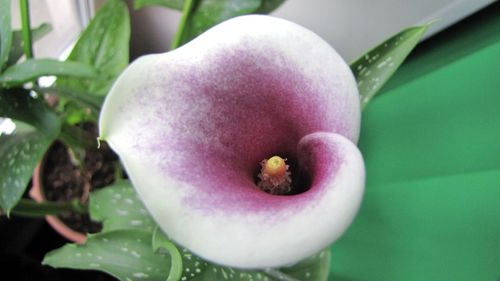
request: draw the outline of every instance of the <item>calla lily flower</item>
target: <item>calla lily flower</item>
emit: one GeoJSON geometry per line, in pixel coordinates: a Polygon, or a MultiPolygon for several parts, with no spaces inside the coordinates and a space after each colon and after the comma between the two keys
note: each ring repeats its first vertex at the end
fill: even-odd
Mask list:
{"type": "Polygon", "coordinates": [[[163,54],[147,55],[134,61],[116,81],[105,101],[100,118],[100,134],[119,155],[138,194],[161,229],[173,240],[201,257],[216,263],[242,268],[274,267],[292,264],[318,252],[340,237],[352,221],[360,205],[364,188],[364,162],[356,145],[360,127],[360,103],[355,80],[348,66],[328,44],[309,30],[288,21],[268,16],[253,15],[238,17],[219,24],[180,48],[163,54]]]}

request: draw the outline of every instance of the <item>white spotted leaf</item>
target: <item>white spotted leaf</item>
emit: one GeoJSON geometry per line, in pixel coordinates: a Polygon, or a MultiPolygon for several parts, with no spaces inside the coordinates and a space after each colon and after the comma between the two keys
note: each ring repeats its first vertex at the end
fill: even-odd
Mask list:
{"type": "Polygon", "coordinates": [[[298,280],[323,281],[327,280],[330,262],[330,251],[327,249],[311,257],[292,266],[275,269],[265,269],[245,270],[217,265],[204,260],[182,247],[178,247],[174,250],[172,249],[173,243],[157,228],[153,237],[155,237],[153,244],[155,249],[165,245],[169,256],[173,257],[171,275],[168,277],[174,276],[182,281],[205,281],[218,280],[241,281],[277,281],[281,280],[298,281],[298,280]],[[178,260],[177,256],[180,251],[182,261],[178,260]],[[180,269],[181,273],[177,273],[180,269]]]}
{"type": "Polygon", "coordinates": [[[364,108],[396,71],[405,59],[418,43],[430,25],[426,25],[411,27],[404,30],[391,37],[354,61],[350,66],[355,76],[358,86],[362,107],[364,108]]]}
{"type": "Polygon", "coordinates": [[[68,244],[47,254],[42,263],[57,268],[65,268],[95,270],[103,271],[117,278],[122,281],[151,281],[166,280],[170,266],[170,261],[166,256],[154,253],[151,245],[152,235],[150,232],[135,230],[120,230],[93,235],[90,235],[84,245],[68,244]]]}
{"type": "Polygon", "coordinates": [[[48,108],[40,98],[34,98],[25,90],[16,89],[14,90],[0,90],[0,117],[9,118],[23,122],[32,126],[44,135],[50,137],[54,138],[59,134],[61,125],[58,117],[52,110],[48,108]]]}
{"type": "Polygon", "coordinates": [[[0,209],[8,213],[17,203],[26,189],[36,165],[41,159],[51,143],[60,132],[60,121],[56,114],[51,111],[38,99],[32,98],[26,91],[0,91],[0,117],[6,117],[29,124],[24,130],[16,129],[12,135],[4,135],[0,136],[0,209]]]}
{"type": "Polygon", "coordinates": [[[302,280],[321,281],[327,279],[330,261],[328,249],[295,265],[274,270],[244,270],[216,265],[206,261],[198,257],[184,248],[177,246],[161,232],[145,209],[129,181],[122,181],[92,193],[90,199],[90,212],[92,219],[103,221],[103,231],[108,232],[120,229],[141,229],[153,232],[152,250],[156,251],[159,247],[166,250],[165,256],[170,260],[169,264],[173,264],[173,268],[165,268],[165,275],[170,275],[168,280],[174,280],[178,277],[182,281],[232,280],[237,281],[255,281],[259,280],[268,281],[280,280],[274,273],[285,274],[293,280],[302,280]],[[171,261],[173,256],[173,263],[171,261]]]}
{"type": "Polygon", "coordinates": [[[32,175],[34,169],[51,143],[52,139],[35,130],[31,130],[11,135],[0,135],[0,209],[8,213],[17,203],[24,193],[32,175]]]}
{"type": "Polygon", "coordinates": [[[288,267],[281,268],[282,272],[299,280],[310,281],[314,281],[327,280],[329,272],[330,266],[330,249],[328,248],[319,253],[305,260],[300,262],[295,265],[288,267]]]}
{"type": "Polygon", "coordinates": [[[106,232],[121,229],[138,229],[147,231],[152,233],[156,225],[146,210],[129,181],[120,181],[108,187],[92,192],[90,196],[90,214],[93,220],[100,221],[103,223],[103,232],[106,232]]]}

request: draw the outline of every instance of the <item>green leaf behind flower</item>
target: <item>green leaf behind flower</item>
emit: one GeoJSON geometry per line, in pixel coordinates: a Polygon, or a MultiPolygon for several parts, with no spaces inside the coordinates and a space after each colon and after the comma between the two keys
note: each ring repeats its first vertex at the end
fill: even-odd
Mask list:
{"type": "Polygon", "coordinates": [[[255,13],[260,14],[267,14],[273,11],[281,5],[286,0],[262,0],[261,3],[261,5],[257,11],[255,11],[255,13]]]}
{"type": "Polygon", "coordinates": [[[86,64],[75,62],[69,62],[71,61],[64,62],[52,59],[30,59],[12,66],[6,69],[0,76],[0,86],[6,88],[10,88],[23,85],[25,83],[36,79],[42,76],[65,76],[78,77],[78,79],[85,78],[95,78],[97,74],[94,68],[86,64]]]}
{"type": "Polygon", "coordinates": [[[253,13],[259,9],[261,5],[261,0],[204,0],[195,2],[190,16],[189,16],[182,32],[181,45],[191,40],[211,27],[225,20],[241,15],[253,13]]]}
{"type": "Polygon", "coordinates": [[[138,9],[142,8],[146,6],[152,6],[156,5],[174,9],[178,10],[182,10],[184,4],[184,0],[135,0],[134,3],[134,9],[138,9]]]}
{"type": "Polygon", "coordinates": [[[216,265],[208,262],[194,255],[186,249],[181,248],[184,269],[181,280],[196,281],[227,280],[236,281],[250,281],[257,280],[268,281],[291,280],[300,280],[323,281],[327,280],[330,263],[330,255],[329,250],[325,250],[307,259],[292,266],[275,269],[247,270],[240,269],[216,265]]]}
{"type": "MultiPolygon", "coordinates": [[[[146,6],[150,6],[157,5],[177,10],[182,11],[184,4],[184,0],[134,0],[134,8],[139,9],[146,6]]],[[[252,12],[254,13],[263,14],[270,13],[282,4],[286,0],[260,0],[260,7],[252,12]]],[[[223,1],[227,3],[231,1],[223,1]]],[[[197,2],[203,2],[202,0],[197,2]]]]}
{"type": "Polygon", "coordinates": [[[32,175],[34,169],[46,151],[52,140],[48,138],[38,131],[34,130],[26,132],[18,133],[11,135],[0,135],[0,209],[8,213],[17,203],[21,198],[26,189],[32,175]]]}
{"type": "Polygon", "coordinates": [[[91,193],[90,200],[90,214],[93,219],[103,223],[103,232],[106,232],[123,229],[136,229],[145,230],[152,233],[156,226],[146,209],[138,197],[129,181],[121,181],[107,187],[91,193]]]}
{"type": "Polygon", "coordinates": [[[58,268],[66,268],[96,270],[105,272],[123,281],[141,280],[146,281],[155,281],[166,280],[170,266],[170,261],[166,256],[154,253],[151,246],[152,234],[149,232],[138,230],[118,230],[89,236],[85,245],[68,244],[61,248],[48,253],[43,260],[43,264],[58,268]]]}
{"type": "Polygon", "coordinates": [[[68,61],[84,63],[93,66],[97,71],[99,75],[99,79],[85,79],[63,78],[57,80],[57,85],[64,88],[74,89],[87,92],[93,95],[104,96],[107,92],[116,78],[128,64],[129,60],[130,21],[127,7],[123,1],[117,0],[109,0],[99,10],[88,26],[81,35],[68,58],[68,61]]]}
{"type": "Polygon", "coordinates": [[[189,2],[181,1],[185,4],[180,7],[180,1],[148,1],[136,1],[136,7],[142,7],[146,3],[151,4],[155,3],[176,9],[183,10],[183,16],[177,32],[176,37],[173,42],[172,48],[176,48],[181,45],[186,43],[215,25],[231,18],[247,14],[266,14],[271,12],[284,2],[284,0],[198,0],[200,1],[193,0],[189,2]]]}
{"type": "Polygon", "coordinates": [[[117,0],[109,0],[99,10],[81,35],[67,60],[72,61],[89,64],[97,70],[98,74],[98,79],[89,79],[61,78],[58,79],[54,88],[61,98],[59,101],[58,110],[63,113],[63,121],[68,124],[72,125],[87,121],[96,122],[96,112],[89,112],[88,108],[95,109],[95,104],[90,107],[85,103],[86,97],[75,102],[74,97],[80,97],[87,96],[100,98],[97,111],[99,111],[103,98],[107,93],[115,80],[118,76],[128,64],[129,58],[130,21],[127,7],[123,1],[117,0]],[[66,100],[67,95],[72,97],[66,100]],[[72,95],[71,92],[78,93],[72,95]]]}
{"type": "Polygon", "coordinates": [[[364,108],[396,71],[405,59],[418,43],[430,25],[426,25],[411,27],[398,33],[377,46],[350,64],[350,66],[355,76],[358,86],[362,107],[364,108]]]}
{"type": "MultiPolygon", "coordinates": [[[[7,65],[12,65],[16,63],[20,59],[24,53],[23,48],[24,43],[22,37],[22,32],[19,30],[13,32],[12,45],[11,47],[7,65]]],[[[39,26],[31,30],[32,38],[33,42],[40,40],[42,38],[49,33],[52,29],[51,24],[44,23],[39,26]]]]}
{"type": "Polygon", "coordinates": [[[44,105],[40,100],[33,98],[25,91],[2,91],[0,94],[0,117],[6,117],[21,121],[32,126],[25,126],[25,130],[17,130],[11,135],[0,135],[0,209],[8,212],[17,204],[25,190],[30,180],[34,169],[51,143],[59,133],[60,129],[60,122],[57,116],[44,105]]]}
{"type": "MultiPolygon", "coordinates": [[[[117,231],[136,230],[141,229],[151,233],[153,239],[150,251],[155,253],[158,248],[164,248],[169,252],[160,258],[167,257],[169,261],[168,266],[164,265],[157,269],[162,270],[166,278],[171,269],[169,264],[175,264],[171,274],[167,280],[174,280],[176,276],[184,280],[202,281],[223,280],[267,280],[271,281],[280,279],[263,270],[244,270],[216,265],[208,262],[196,256],[184,248],[177,246],[164,235],[157,227],[139,199],[130,182],[122,181],[108,187],[92,193],[90,197],[90,213],[93,220],[102,220],[105,233],[113,233],[117,231]],[[149,231],[153,225],[156,230],[153,236],[153,230],[149,231]],[[171,263],[171,256],[175,258],[171,263]]],[[[286,267],[272,271],[284,274],[298,280],[310,280],[317,281],[326,280],[329,268],[329,251],[324,251],[291,267],[286,267]]],[[[70,265],[74,268],[89,269],[88,264],[83,262],[81,268],[76,262],[70,265]]],[[[139,268],[145,269],[153,265],[137,261],[139,268]]],[[[122,272],[112,272],[116,269],[107,269],[107,272],[118,277],[122,272]]],[[[153,264],[160,264],[159,260],[153,264]]],[[[93,251],[91,255],[97,255],[93,251]]],[[[89,244],[93,241],[89,239],[89,244]]]]}
{"type": "Polygon", "coordinates": [[[11,0],[0,0],[0,72],[2,71],[8,59],[11,46],[12,42],[11,17],[10,13],[11,9],[11,0]]]}

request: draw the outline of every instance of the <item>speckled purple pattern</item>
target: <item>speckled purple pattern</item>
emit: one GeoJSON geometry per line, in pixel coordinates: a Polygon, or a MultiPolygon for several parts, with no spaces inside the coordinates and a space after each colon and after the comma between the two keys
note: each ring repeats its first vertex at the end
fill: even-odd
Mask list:
{"type": "MultiPolygon", "coordinates": [[[[260,52],[251,53],[245,46],[241,49],[220,50],[211,56],[206,68],[181,67],[168,78],[184,86],[174,90],[175,96],[169,95],[151,97],[148,93],[162,87],[171,89],[174,85],[166,85],[160,77],[164,66],[158,65],[152,80],[157,82],[139,86],[142,98],[137,101],[154,110],[147,122],[164,122],[164,116],[178,116],[167,124],[173,131],[167,134],[159,134],[154,140],[142,141],[139,132],[137,145],[153,154],[165,154],[163,159],[170,159],[173,152],[179,161],[167,161],[159,164],[167,176],[195,187],[184,200],[188,204],[205,212],[227,212],[270,211],[277,212],[282,209],[302,208],[304,203],[321,192],[321,186],[314,184],[308,192],[293,196],[272,196],[259,190],[255,184],[255,171],[259,166],[260,161],[273,155],[279,155],[297,158],[297,145],[301,138],[311,133],[320,131],[335,132],[352,139],[356,137],[349,130],[344,106],[335,91],[342,91],[342,81],[311,79],[311,73],[304,75],[299,67],[276,51],[270,50],[264,54],[260,52]]],[[[320,182],[325,173],[318,173],[313,182],[320,182]]],[[[334,164],[330,158],[323,164],[334,164]]],[[[146,155],[144,161],[149,162],[146,155]]]]}
{"type": "Polygon", "coordinates": [[[139,196],[158,225],[170,238],[202,258],[219,264],[243,268],[280,267],[295,263],[323,249],[340,237],[352,221],[360,205],[364,187],[364,166],[362,157],[356,145],[360,127],[360,102],[355,80],[348,66],[328,44],[312,32],[291,22],[267,16],[252,15],[239,17],[220,24],[178,49],[164,54],[144,56],[129,66],[119,78],[106,98],[100,118],[100,134],[119,155],[139,196]],[[271,195],[259,189],[256,183],[261,161],[274,155],[286,158],[292,173],[292,193],[287,195],[271,195]]]}

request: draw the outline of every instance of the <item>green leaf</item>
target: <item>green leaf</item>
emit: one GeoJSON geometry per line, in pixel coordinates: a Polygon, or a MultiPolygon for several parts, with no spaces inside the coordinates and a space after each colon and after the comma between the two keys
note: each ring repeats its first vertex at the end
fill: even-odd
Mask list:
{"type": "Polygon", "coordinates": [[[56,114],[53,112],[39,99],[31,97],[27,91],[21,90],[16,91],[12,90],[0,91],[0,117],[5,117],[14,119],[28,124],[34,127],[44,135],[48,137],[54,138],[60,133],[60,121],[56,114]]]}
{"type": "Polygon", "coordinates": [[[255,13],[260,14],[267,14],[273,11],[281,5],[286,0],[263,0],[261,1],[261,5],[259,8],[255,13]]]}
{"type": "Polygon", "coordinates": [[[276,269],[250,270],[246,270],[216,265],[208,262],[194,255],[186,249],[181,248],[184,268],[181,280],[203,281],[220,280],[245,281],[260,280],[266,281],[281,280],[300,280],[323,281],[327,280],[329,269],[329,252],[326,250],[308,259],[293,266],[276,269]]]}
{"type": "MultiPolygon", "coordinates": [[[[227,279],[232,280],[280,280],[261,270],[243,270],[215,265],[208,262],[196,256],[187,250],[181,247],[176,247],[174,243],[167,238],[158,228],[150,216],[144,208],[130,182],[126,181],[122,181],[113,185],[91,193],[90,200],[90,214],[93,219],[103,221],[103,231],[113,231],[117,229],[144,229],[150,231],[154,227],[153,244],[153,248],[155,251],[159,248],[167,249],[169,256],[174,256],[174,268],[171,269],[172,273],[177,272],[180,266],[182,273],[181,280],[223,280],[227,279]],[[178,257],[180,251],[182,254],[182,261],[179,262],[178,257]]],[[[329,255],[328,251],[324,251],[319,254],[314,256],[291,267],[282,268],[282,274],[286,274],[299,280],[316,280],[314,281],[326,280],[329,268],[329,255]]],[[[173,279],[178,274],[171,274],[173,279]]]]}
{"type": "MultiPolygon", "coordinates": [[[[251,270],[246,270],[216,265],[208,262],[196,256],[185,248],[180,247],[182,254],[183,273],[180,280],[204,281],[219,280],[250,281],[255,280],[271,281],[274,280],[300,280],[323,281],[327,280],[330,263],[330,255],[328,249],[292,266],[275,269],[251,270]]],[[[162,238],[167,241],[167,238],[162,238]]]]}
{"type": "Polygon", "coordinates": [[[93,66],[98,71],[100,79],[87,79],[61,78],[57,80],[56,85],[64,88],[73,89],[99,96],[105,96],[116,78],[128,64],[129,56],[130,21],[127,7],[123,1],[117,0],[110,0],[103,5],[81,35],[68,58],[68,61],[79,62],[93,66]]]}
{"type": "Polygon", "coordinates": [[[0,73],[2,69],[3,71],[4,66],[8,59],[11,46],[12,42],[11,17],[10,13],[11,9],[11,0],[0,0],[0,73]]]}
{"type": "Polygon", "coordinates": [[[96,117],[100,110],[100,106],[103,102],[103,98],[96,96],[88,95],[87,92],[83,92],[79,90],[64,88],[61,86],[57,86],[53,87],[43,87],[45,88],[37,87],[33,87],[33,90],[39,93],[44,93],[51,94],[76,102],[80,105],[80,109],[82,106],[89,108],[94,111],[96,117]]]}
{"type": "Polygon", "coordinates": [[[243,281],[250,281],[255,280],[270,281],[275,280],[261,270],[245,270],[221,266],[210,263],[196,256],[184,248],[180,248],[182,255],[183,270],[181,280],[190,281],[203,281],[220,280],[243,281]]]}
{"type": "MultiPolygon", "coordinates": [[[[23,49],[23,45],[22,32],[20,31],[14,31],[13,33],[12,44],[9,56],[7,65],[13,65],[21,58],[24,53],[23,49]]],[[[51,24],[44,23],[39,26],[31,30],[32,38],[33,42],[40,40],[42,38],[49,33],[52,29],[51,24]]]]}
{"type": "Polygon", "coordinates": [[[181,45],[189,41],[213,26],[221,22],[234,17],[255,12],[261,7],[261,0],[204,0],[198,2],[193,8],[191,12],[191,17],[188,18],[184,28],[181,40],[181,45]]]}
{"type": "Polygon", "coordinates": [[[41,159],[51,143],[59,133],[60,129],[60,122],[57,116],[44,105],[40,100],[30,97],[28,93],[24,91],[19,92],[9,91],[0,92],[0,116],[14,119],[29,124],[33,127],[20,132],[16,131],[13,135],[0,135],[0,208],[8,212],[14,207],[21,197],[25,190],[35,167],[41,159]]]}
{"type": "MultiPolygon", "coordinates": [[[[184,0],[134,0],[134,9],[139,9],[146,6],[158,5],[177,10],[182,11],[184,3],[184,0]]],[[[261,0],[260,7],[252,12],[255,13],[262,14],[266,14],[271,12],[281,5],[285,0],[261,0]]],[[[204,1],[199,1],[202,2],[204,1]]]]}
{"type": "Polygon", "coordinates": [[[178,10],[182,10],[183,8],[183,0],[135,0],[134,3],[134,9],[139,9],[143,7],[148,6],[157,5],[178,10]]]}
{"type": "Polygon", "coordinates": [[[35,130],[27,132],[19,133],[11,135],[0,135],[0,208],[8,213],[15,206],[22,196],[25,191],[33,173],[34,168],[41,159],[51,143],[52,139],[35,130]]]}
{"type": "Polygon", "coordinates": [[[129,181],[120,181],[110,186],[91,193],[90,198],[90,214],[93,220],[103,221],[103,232],[107,232],[120,229],[139,229],[151,232],[155,229],[156,225],[146,210],[129,181]]]}
{"type": "Polygon", "coordinates": [[[328,248],[313,256],[290,267],[281,268],[282,272],[299,280],[307,280],[316,281],[327,280],[330,268],[330,260],[331,258],[330,249],[328,248]]]}
{"type": "Polygon", "coordinates": [[[12,66],[6,69],[0,76],[0,87],[9,88],[22,85],[27,82],[42,76],[71,76],[81,78],[94,78],[97,74],[94,68],[88,65],[76,62],[64,62],[51,59],[31,59],[12,66]]]}
{"type": "Polygon", "coordinates": [[[364,108],[399,67],[405,59],[418,43],[430,24],[421,26],[417,26],[406,29],[393,36],[377,46],[350,64],[350,67],[353,72],[357,82],[362,106],[364,108]]]}
{"type": "Polygon", "coordinates": [[[34,200],[22,198],[11,211],[12,214],[17,215],[31,217],[43,217],[47,215],[58,215],[64,212],[77,212],[81,214],[86,214],[88,211],[87,206],[80,202],[80,201],[77,197],[70,202],[52,202],[54,201],[35,202],[34,200]]]}
{"type": "Polygon", "coordinates": [[[152,237],[151,233],[138,230],[121,230],[94,235],[90,235],[84,245],[68,244],[61,248],[48,253],[43,260],[43,264],[58,268],[67,268],[97,270],[105,272],[123,281],[141,280],[146,281],[153,281],[166,280],[170,265],[170,260],[166,257],[162,255],[154,253],[151,245],[152,237]]]}

